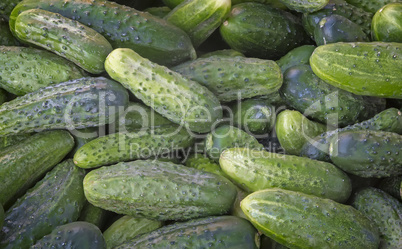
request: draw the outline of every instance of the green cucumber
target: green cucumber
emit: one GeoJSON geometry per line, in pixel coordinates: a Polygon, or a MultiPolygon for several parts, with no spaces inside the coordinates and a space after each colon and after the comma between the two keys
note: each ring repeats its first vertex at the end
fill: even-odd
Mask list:
{"type": "Polygon", "coordinates": [[[368,12],[375,13],[384,6],[391,3],[400,2],[400,0],[347,0],[345,1],[352,5],[353,5],[362,9],[368,12]]]}
{"type": "Polygon", "coordinates": [[[8,19],[11,13],[14,8],[21,0],[2,0],[0,3],[0,16],[1,16],[8,19]]]}
{"type": "Polygon", "coordinates": [[[276,62],[281,69],[282,73],[285,73],[287,69],[294,66],[304,64],[309,64],[309,59],[316,47],[312,45],[305,45],[298,47],[290,51],[285,55],[278,60],[276,62]]]}
{"type": "Polygon", "coordinates": [[[4,221],[5,216],[4,215],[4,210],[2,205],[0,203],[0,229],[2,229],[4,221]]]}
{"type": "Polygon", "coordinates": [[[379,178],[393,176],[402,174],[402,157],[399,155],[402,154],[402,135],[390,132],[366,130],[358,130],[356,131],[345,131],[338,133],[336,137],[331,138],[330,143],[329,152],[330,158],[334,164],[346,172],[363,177],[374,177],[379,178]]]}
{"type": "Polygon", "coordinates": [[[226,214],[230,209],[235,199],[236,193],[236,189],[232,183],[222,176],[172,163],[148,160],[125,163],[120,163],[112,166],[96,169],[87,174],[84,180],[84,189],[86,197],[91,204],[121,214],[129,215],[134,217],[161,220],[185,220],[212,215],[217,215],[226,214]]]}
{"type": "Polygon", "coordinates": [[[171,152],[184,149],[194,144],[194,138],[188,133],[186,129],[174,125],[165,127],[144,129],[137,132],[127,133],[117,133],[104,136],[91,141],[80,148],[74,155],[74,163],[78,166],[82,168],[88,169],[120,162],[125,161],[131,161],[136,159],[147,158],[154,156],[159,156],[171,152]]]}
{"type": "Polygon", "coordinates": [[[219,164],[218,164],[213,160],[202,154],[196,154],[191,156],[186,160],[185,165],[188,167],[197,169],[216,174],[224,177],[228,177],[227,176],[221,169],[219,164]]]}
{"type": "Polygon", "coordinates": [[[107,211],[93,205],[88,202],[86,202],[82,210],[78,219],[78,221],[81,221],[90,223],[102,230],[106,220],[108,213],[107,211]]]}
{"type": "Polygon", "coordinates": [[[12,206],[5,214],[5,223],[0,234],[0,248],[28,248],[44,236],[52,232],[52,230],[58,226],[66,224],[77,220],[85,201],[82,182],[85,174],[84,170],[77,167],[73,164],[72,160],[68,160],[59,164],[51,171],[12,206]]]}
{"type": "Polygon", "coordinates": [[[236,57],[238,56],[245,57],[242,53],[232,49],[221,49],[223,50],[218,50],[211,52],[206,53],[200,56],[199,58],[206,58],[214,56],[221,56],[236,57]]]}
{"type": "Polygon", "coordinates": [[[143,248],[165,249],[166,248],[200,248],[223,249],[255,249],[259,248],[259,237],[256,230],[248,221],[232,216],[218,216],[192,220],[185,222],[172,224],[161,228],[150,233],[144,234],[128,242],[116,247],[116,249],[143,248]]]}
{"type": "Polygon", "coordinates": [[[69,156],[73,158],[74,155],[78,150],[80,148],[84,145],[95,139],[99,137],[100,132],[99,131],[99,127],[89,127],[91,128],[87,128],[76,130],[69,131],[74,138],[75,144],[74,148],[70,151],[69,156]]]}
{"type": "Polygon", "coordinates": [[[48,171],[63,159],[73,147],[73,139],[69,133],[65,131],[48,131],[31,136],[25,140],[1,150],[0,155],[0,190],[1,188],[0,203],[4,206],[9,207],[16,199],[22,195],[31,187],[48,171]]]}
{"type": "Polygon", "coordinates": [[[124,107],[128,105],[128,93],[121,85],[111,80],[102,77],[94,78],[88,77],[57,84],[42,88],[36,91],[17,98],[0,106],[0,136],[24,133],[47,129],[77,129],[98,126],[113,122],[118,115],[118,107],[124,107]]]}
{"type": "Polygon", "coordinates": [[[342,89],[358,95],[363,95],[390,98],[402,98],[402,43],[360,42],[362,43],[341,43],[329,44],[316,48],[310,59],[310,64],[315,74],[328,83],[342,89]]]}
{"type": "Polygon", "coordinates": [[[171,69],[186,77],[199,83],[208,88],[211,92],[215,94],[220,101],[225,102],[229,102],[234,100],[270,94],[278,91],[282,84],[282,75],[279,66],[273,61],[254,58],[219,56],[213,56],[206,58],[200,58],[196,60],[187,62],[171,69]]]}
{"type": "Polygon", "coordinates": [[[326,126],[324,125],[310,120],[297,111],[283,110],[277,117],[276,124],[275,128],[277,137],[280,143],[286,154],[293,155],[299,155],[303,146],[309,139],[313,138],[326,131],[326,126]]]}
{"type": "Polygon", "coordinates": [[[10,16],[10,28],[13,33],[15,30],[15,22],[19,14],[26,10],[37,8],[60,14],[65,17],[76,20],[100,33],[109,41],[113,48],[129,48],[137,51],[140,55],[149,59],[159,64],[168,65],[173,65],[197,57],[190,39],[185,32],[164,20],[145,12],[140,12],[135,9],[108,1],[94,0],[68,0],[64,1],[54,0],[25,0],[17,5],[10,16]]]}
{"type": "Polygon", "coordinates": [[[106,249],[106,244],[101,232],[98,227],[90,223],[86,222],[78,221],[79,222],[74,222],[64,225],[55,228],[52,232],[36,242],[31,248],[32,249],[52,248],[56,249],[69,248],[87,248],[106,249]]]}
{"type": "Polygon", "coordinates": [[[279,0],[232,0],[232,5],[234,5],[247,2],[255,2],[269,5],[273,7],[286,10],[288,8],[279,0]]]}
{"type": "Polygon", "coordinates": [[[288,9],[303,13],[310,13],[315,12],[321,9],[326,6],[329,2],[329,0],[280,0],[280,2],[284,4],[288,9]]]}
{"type": "Polygon", "coordinates": [[[358,210],[368,217],[379,229],[381,242],[380,248],[400,248],[402,244],[402,203],[383,191],[375,188],[366,188],[356,193],[352,205],[358,210]]]}
{"type": "Polygon", "coordinates": [[[361,213],[350,206],[341,204],[329,199],[325,199],[314,196],[292,191],[279,189],[268,189],[256,192],[248,196],[241,202],[241,206],[246,215],[257,229],[270,238],[290,248],[332,248],[377,249],[380,242],[378,231],[372,222],[361,213]]]}
{"type": "Polygon", "coordinates": [[[15,39],[10,30],[9,26],[8,21],[6,21],[0,17],[0,46],[18,46],[19,44],[19,42],[15,39]]]}
{"type": "Polygon", "coordinates": [[[86,26],[81,24],[77,21],[66,18],[59,14],[39,9],[32,9],[20,13],[15,21],[15,36],[24,42],[35,45],[44,49],[52,52],[73,62],[80,67],[90,73],[97,74],[104,72],[104,63],[107,56],[113,49],[109,42],[100,34],[94,30],[86,26]]]}
{"type": "Polygon", "coordinates": [[[283,56],[288,52],[293,49],[304,44],[307,40],[307,36],[298,19],[290,13],[271,7],[268,5],[257,3],[242,3],[234,6],[228,19],[221,25],[220,30],[223,39],[228,43],[230,47],[247,55],[245,56],[269,59],[277,59],[283,56]]]}
{"type": "Polygon", "coordinates": [[[31,134],[22,134],[20,135],[16,135],[4,136],[0,137],[0,149],[2,149],[2,150],[7,147],[13,145],[17,144],[33,135],[31,134]]]}
{"type": "Polygon", "coordinates": [[[398,199],[402,201],[402,195],[400,191],[401,190],[402,182],[402,176],[393,176],[395,177],[385,178],[379,183],[378,188],[384,191],[394,197],[394,198],[398,199]]]}
{"type": "Polygon", "coordinates": [[[138,98],[157,112],[174,123],[183,125],[193,131],[202,133],[210,131],[213,123],[222,117],[222,110],[218,99],[208,89],[193,81],[186,79],[178,73],[172,71],[165,67],[156,64],[142,57],[130,49],[115,49],[107,58],[105,64],[106,70],[112,78],[120,82],[134,94],[138,98]]]}
{"type": "Polygon", "coordinates": [[[380,9],[377,12],[374,16],[372,22],[372,34],[373,40],[387,42],[397,42],[402,43],[402,2],[399,3],[394,3],[388,4],[384,6],[380,9]]]}
{"type": "Polygon", "coordinates": [[[164,18],[171,10],[169,7],[165,6],[160,6],[162,7],[151,7],[144,10],[144,11],[149,13],[160,18],[164,18]]]}
{"type": "Polygon", "coordinates": [[[7,46],[0,46],[0,87],[4,88],[7,91],[16,95],[23,95],[37,90],[40,88],[54,84],[84,77],[86,74],[73,63],[52,53],[34,48],[30,48],[7,46]]]}
{"type": "Polygon", "coordinates": [[[222,154],[219,162],[223,171],[239,186],[247,192],[254,192],[260,190],[272,188],[278,188],[306,193],[320,197],[330,199],[339,202],[345,202],[350,196],[352,189],[351,181],[345,173],[333,165],[325,162],[320,162],[306,158],[288,155],[284,155],[263,151],[255,151],[243,148],[227,149],[222,154]]]}
{"type": "Polygon", "coordinates": [[[161,227],[164,224],[160,221],[152,220],[141,218],[136,218],[128,216],[123,216],[112,224],[103,234],[105,240],[108,248],[114,248],[119,245],[126,242],[131,240],[137,236],[143,234],[151,232],[161,227]]]}

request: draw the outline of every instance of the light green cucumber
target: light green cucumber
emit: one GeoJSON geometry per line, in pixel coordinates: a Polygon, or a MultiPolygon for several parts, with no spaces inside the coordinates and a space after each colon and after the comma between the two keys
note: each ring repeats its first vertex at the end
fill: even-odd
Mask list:
{"type": "Polygon", "coordinates": [[[328,4],[329,0],[280,0],[280,2],[284,4],[288,9],[303,13],[308,13],[315,12],[321,9],[328,4]]]}
{"type": "Polygon", "coordinates": [[[303,64],[309,64],[309,60],[311,55],[315,49],[315,46],[311,45],[305,45],[298,47],[290,51],[284,56],[282,57],[278,60],[276,62],[279,66],[281,69],[282,73],[285,73],[288,68],[298,65],[303,64]]]}

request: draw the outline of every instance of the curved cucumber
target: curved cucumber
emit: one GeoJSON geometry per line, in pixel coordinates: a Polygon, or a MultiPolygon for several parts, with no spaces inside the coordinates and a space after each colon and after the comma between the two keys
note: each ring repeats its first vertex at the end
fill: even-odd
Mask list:
{"type": "Polygon", "coordinates": [[[374,16],[372,22],[372,34],[373,40],[387,42],[397,42],[402,43],[402,2],[399,3],[394,3],[388,4],[384,6],[380,9],[377,12],[374,16]]]}
{"type": "Polygon", "coordinates": [[[278,60],[276,62],[281,69],[282,73],[285,73],[287,69],[297,65],[306,64],[308,65],[311,54],[312,54],[316,47],[312,45],[305,45],[298,47],[290,51],[284,56],[282,57],[278,60]]]}
{"type": "Polygon", "coordinates": [[[342,249],[346,248],[363,249],[377,249],[380,242],[378,231],[372,222],[362,214],[350,206],[341,204],[331,200],[288,190],[274,189],[268,189],[253,193],[245,198],[241,203],[241,207],[246,215],[256,228],[269,237],[282,244],[290,248],[337,248],[342,249]]]}
{"type": "Polygon", "coordinates": [[[0,17],[0,46],[18,46],[19,44],[19,43],[12,34],[9,27],[8,21],[6,21],[0,17]]]}
{"type": "Polygon", "coordinates": [[[347,0],[345,1],[352,5],[353,5],[362,9],[368,12],[375,13],[384,6],[391,3],[400,2],[400,0],[347,0]]]}
{"type": "Polygon", "coordinates": [[[385,178],[379,183],[378,188],[389,194],[395,198],[401,200],[402,200],[402,194],[401,190],[402,182],[402,175],[400,176],[396,176],[388,178],[385,178]]]}
{"type": "Polygon", "coordinates": [[[291,10],[298,11],[296,12],[308,13],[315,12],[321,9],[327,5],[329,1],[330,0],[281,0],[279,1],[285,5],[285,6],[291,10]]]}
{"type": "Polygon", "coordinates": [[[15,34],[21,41],[35,45],[52,52],[73,62],[85,70],[93,74],[101,74],[104,70],[104,63],[107,56],[113,49],[109,42],[100,34],[94,30],[86,26],[81,24],[77,21],[66,18],[59,14],[37,9],[33,9],[22,12],[15,21],[15,34]]]}
{"type": "Polygon", "coordinates": [[[402,98],[402,63],[402,43],[385,43],[377,42],[363,43],[341,43],[329,44],[316,48],[310,59],[310,64],[315,74],[328,83],[337,87],[358,95],[363,95],[390,98],[402,98]]]}

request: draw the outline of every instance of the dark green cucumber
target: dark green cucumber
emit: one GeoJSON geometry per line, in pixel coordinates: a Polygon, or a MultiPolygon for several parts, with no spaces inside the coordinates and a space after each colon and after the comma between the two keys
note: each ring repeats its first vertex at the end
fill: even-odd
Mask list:
{"type": "Polygon", "coordinates": [[[168,65],[178,64],[189,59],[194,59],[196,55],[190,39],[185,32],[164,20],[145,12],[140,12],[135,9],[112,2],[99,0],[68,0],[64,1],[54,0],[24,0],[15,8],[10,16],[10,23],[11,31],[15,32],[15,22],[19,14],[26,10],[37,8],[60,14],[65,17],[75,20],[95,30],[104,36],[114,48],[129,48],[137,51],[140,55],[149,59],[159,64],[168,65]]]}
{"type": "Polygon", "coordinates": [[[235,199],[236,193],[236,188],[230,181],[223,177],[215,174],[172,163],[147,160],[143,161],[139,160],[134,162],[124,163],[120,163],[112,166],[96,169],[87,174],[84,180],[84,189],[86,197],[91,204],[117,213],[129,215],[134,217],[161,220],[185,220],[212,215],[219,215],[226,214],[230,209],[235,199]]]}
{"type": "Polygon", "coordinates": [[[281,71],[278,65],[273,61],[254,58],[219,56],[213,56],[206,58],[200,58],[196,60],[187,62],[177,66],[172,69],[186,77],[199,83],[206,87],[217,96],[220,101],[229,102],[234,100],[270,94],[278,91],[281,86],[283,81],[281,71]]]}
{"type": "Polygon", "coordinates": [[[108,213],[109,212],[93,205],[88,202],[86,202],[82,210],[78,219],[80,221],[91,223],[97,227],[102,230],[106,220],[108,213]]]}
{"type": "Polygon", "coordinates": [[[218,99],[208,89],[193,81],[187,79],[178,73],[174,72],[167,68],[156,64],[142,57],[131,49],[115,49],[106,59],[105,66],[106,70],[112,78],[120,82],[134,94],[138,98],[157,112],[174,123],[183,125],[193,131],[201,133],[210,131],[213,123],[222,117],[222,110],[218,99]]]}
{"type": "Polygon", "coordinates": [[[44,49],[52,52],[73,62],[88,72],[95,74],[99,74],[104,72],[104,63],[107,56],[113,49],[109,42],[100,34],[94,30],[82,24],[77,21],[66,18],[59,14],[37,9],[33,9],[22,12],[15,21],[15,28],[14,32],[17,38],[24,42],[35,45],[44,49]]]}
{"type": "Polygon", "coordinates": [[[292,191],[279,189],[268,189],[256,192],[248,196],[241,202],[241,206],[246,215],[254,226],[264,234],[278,242],[290,248],[337,248],[342,249],[346,248],[361,249],[377,249],[380,242],[378,231],[372,222],[361,213],[350,206],[341,204],[329,199],[325,199],[314,196],[292,191]]]}
{"type": "Polygon", "coordinates": [[[169,7],[165,6],[160,6],[162,7],[151,7],[144,10],[144,11],[149,13],[160,18],[164,18],[171,10],[169,7]]]}
{"type": "Polygon", "coordinates": [[[379,183],[378,188],[384,191],[392,196],[397,199],[402,200],[402,193],[400,192],[402,184],[402,176],[393,176],[395,177],[385,178],[379,183]]]}
{"type": "Polygon", "coordinates": [[[199,58],[206,58],[214,56],[224,56],[233,57],[240,56],[244,57],[244,55],[242,53],[232,49],[221,49],[223,50],[218,50],[211,52],[206,53],[201,55],[199,58]]]}
{"type": "Polygon", "coordinates": [[[131,240],[137,236],[143,234],[151,232],[161,227],[164,224],[160,221],[152,220],[141,218],[136,218],[128,216],[123,216],[112,224],[103,234],[104,238],[109,249],[114,248],[119,245],[126,242],[131,240]]]}
{"type": "Polygon", "coordinates": [[[116,247],[116,249],[143,248],[165,249],[166,248],[200,248],[223,249],[255,249],[259,248],[259,237],[254,227],[246,220],[232,216],[218,216],[192,220],[185,222],[172,224],[161,228],[150,233],[144,234],[128,242],[116,247]]]}
{"type": "Polygon", "coordinates": [[[0,46],[18,46],[19,44],[19,42],[15,39],[10,30],[8,22],[0,17],[0,46]]]}
{"type": "Polygon", "coordinates": [[[330,163],[321,162],[301,157],[277,154],[264,151],[255,151],[243,148],[229,149],[223,152],[219,161],[222,169],[237,185],[248,192],[254,192],[260,190],[272,188],[278,188],[306,193],[320,197],[330,199],[339,202],[345,202],[350,196],[352,189],[351,182],[348,176],[342,171],[330,163]]]}
{"type": "Polygon", "coordinates": [[[334,164],[346,172],[363,177],[375,177],[379,178],[393,176],[402,174],[402,136],[395,133],[390,132],[366,130],[359,130],[357,131],[344,131],[337,134],[337,136],[331,138],[330,143],[329,152],[330,158],[334,164]]]}
{"type": "Polygon", "coordinates": [[[250,57],[273,59],[277,59],[284,55],[292,49],[304,44],[308,39],[300,22],[296,17],[289,13],[269,6],[264,4],[256,3],[242,3],[234,6],[228,19],[221,25],[220,30],[223,39],[228,43],[231,48],[241,52],[250,57]]]}
{"type": "Polygon", "coordinates": [[[353,5],[362,9],[368,12],[375,13],[384,6],[388,4],[396,2],[400,2],[400,0],[347,0],[345,1],[352,5],[353,5]]]}
{"type": "Polygon", "coordinates": [[[126,107],[128,104],[128,94],[125,88],[116,82],[102,77],[94,78],[88,77],[57,84],[42,88],[36,91],[17,98],[0,106],[0,136],[24,133],[47,129],[77,129],[89,127],[100,126],[114,121],[118,114],[118,107],[126,107]]]}
{"type": "Polygon", "coordinates": [[[53,248],[55,249],[70,248],[87,248],[106,249],[106,244],[101,232],[98,227],[90,223],[86,222],[78,221],[57,227],[49,234],[45,236],[34,244],[31,248],[32,249],[53,248]]]}
{"type": "Polygon", "coordinates": [[[0,155],[0,190],[1,188],[0,203],[4,206],[9,207],[16,199],[22,195],[31,187],[48,171],[63,159],[73,147],[73,139],[69,133],[65,131],[50,131],[33,135],[17,144],[13,145],[1,150],[0,155]]]}
{"type": "Polygon", "coordinates": [[[282,57],[278,60],[276,62],[281,69],[282,73],[285,73],[287,69],[293,66],[304,64],[309,64],[309,59],[311,55],[315,49],[315,46],[311,45],[304,45],[299,47],[298,47],[290,51],[284,56],[282,57]]]}
{"type": "Polygon", "coordinates": [[[31,136],[33,134],[22,134],[20,135],[13,135],[0,137],[0,149],[3,149],[9,146],[17,144],[31,136]]]}
{"type": "Polygon", "coordinates": [[[352,205],[372,221],[378,228],[381,241],[380,248],[400,248],[402,244],[402,203],[383,191],[375,188],[366,188],[356,193],[352,205]]]}
{"type": "Polygon", "coordinates": [[[394,3],[388,4],[384,6],[380,9],[377,12],[374,16],[372,22],[372,34],[373,40],[387,42],[397,42],[402,43],[402,2],[399,3],[394,3]]]}
{"type": "Polygon", "coordinates": [[[288,9],[303,13],[310,13],[315,12],[321,9],[327,5],[329,1],[330,0],[280,0],[280,2],[284,4],[288,9]]]}
{"type": "Polygon", "coordinates": [[[188,167],[197,169],[223,176],[223,177],[227,177],[227,175],[221,169],[219,164],[218,164],[214,161],[206,156],[202,154],[196,154],[191,156],[186,160],[185,165],[188,167]]]}
{"type": "Polygon", "coordinates": [[[18,95],[23,95],[37,90],[40,88],[54,84],[84,77],[85,73],[75,65],[67,60],[47,51],[31,48],[7,46],[0,46],[0,86],[9,92],[18,95]]]}
{"type": "Polygon", "coordinates": [[[13,9],[21,0],[2,0],[0,3],[0,16],[1,16],[8,19],[13,9]]]}
{"type": "Polygon", "coordinates": [[[58,226],[66,224],[77,220],[85,201],[82,182],[85,174],[84,170],[77,167],[73,164],[72,160],[68,160],[59,164],[51,171],[12,206],[5,214],[5,223],[0,234],[0,248],[28,248],[44,236],[52,232],[52,230],[58,226]]]}
{"type": "Polygon", "coordinates": [[[273,7],[286,10],[288,8],[279,0],[232,0],[232,6],[238,4],[248,2],[253,2],[265,4],[269,5],[273,7]]]}
{"type": "Polygon", "coordinates": [[[392,43],[372,42],[368,43],[362,42],[358,43],[341,43],[329,44],[316,48],[310,59],[310,64],[315,74],[328,83],[342,89],[358,95],[363,95],[390,98],[402,98],[402,43],[392,43]]]}

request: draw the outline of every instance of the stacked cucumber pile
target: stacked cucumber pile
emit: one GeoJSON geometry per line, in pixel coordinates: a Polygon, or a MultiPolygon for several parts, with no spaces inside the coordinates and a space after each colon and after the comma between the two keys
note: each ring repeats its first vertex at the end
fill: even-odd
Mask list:
{"type": "Polygon", "coordinates": [[[84,0],[1,0],[0,7],[0,249],[55,248],[98,249],[110,248],[215,249],[328,248],[353,249],[402,248],[402,0],[84,0]]]}

